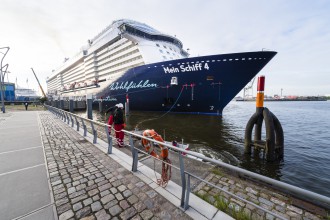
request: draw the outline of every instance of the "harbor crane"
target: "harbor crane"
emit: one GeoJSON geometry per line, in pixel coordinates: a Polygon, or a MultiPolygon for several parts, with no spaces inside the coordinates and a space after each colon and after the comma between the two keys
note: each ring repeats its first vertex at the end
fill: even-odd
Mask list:
{"type": "Polygon", "coordinates": [[[46,98],[46,95],[38,79],[38,78],[35,73],[32,67],[31,69],[37,81],[42,92],[44,98],[46,98]]]}
{"type": "Polygon", "coordinates": [[[246,99],[253,98],[253,85],[255,80],[255,76],[248,84],[245,88],[244,86],[243,97],[243,99],[246,99]]]}

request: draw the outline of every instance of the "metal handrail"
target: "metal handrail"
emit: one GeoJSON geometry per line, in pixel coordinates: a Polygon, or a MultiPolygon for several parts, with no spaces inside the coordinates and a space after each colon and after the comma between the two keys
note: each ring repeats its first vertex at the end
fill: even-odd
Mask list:
{"type": "MultiPolygon", "coordinates": [[[[270,178],[256,173],[251,172],[235,166],[210,158],[206,157],[194,152],[178,148],[162,142],[157,141],[135,133],[123,129],[122,131],[130,136],[130,144],[132,152],[134,170],[132,166],[132,171],[136,171],[137,167],[137,161],[134,161],[138,158],[136,157],[137,151],[133,152],[135,148],[131,139],[132,136],[145,139],[154,143],[160,144],[178,152],[180,161],[180,169],[183,169],[183,173],[188,174],[188,192],[185,198],[181,198],[181,201],[187,201],[185,202],[181,202],[181,207],[185,209],[190,205],[185,203],[189,201],[190,179],[190,175],[198,179],[221,190],[223,189],[217,187],[211,183],[208,182],[187,172],[184,171],[182,153],[191,155],[198,158],[202,159],[203,161],[207,161],[216,165],[237,173],[263,182],[271,185],[279,189],[289,192],[293,195],[304,198],[323,203],[325,207],[330,206],[330,198],[295,186],[276,180],[270,178]]],[[[81,119],[84,126],[83,120],[90,122],[92,125],[96,124],[102,127],[108,128],[112,126],[107,124],[91,120],[57,108],[51,106],[45,105],[46,108],[54,110],[53,112],[60,111],[59,115],[68,114],[72,115],[81,119]]],[[[282,217],[277,215],[277,214],[265,209],[258,205],[253,203],[254,206],[272,215],[281,219],[285,219],[282,217]]],[[[185,177],[182,177],[182,187],[185,192],[186,184],[185,177]]],[[[109,147],[110,148],[113,146],[109,143],[112,139],[110,136],[110,141],[108,137],[109,147]]],[[[242,201],[246,202],[244,198],[238,197],[242,201]]],[[[183,193],[181,197],[185,197],[185,193],[183,193]]],[[[109,154],[113,151],[108,149],[109,154]]],[[[64,123],[66,118],[64,117],[64,123]]],[[[95,140],[95,134],[94,137],[95,140]]]]}

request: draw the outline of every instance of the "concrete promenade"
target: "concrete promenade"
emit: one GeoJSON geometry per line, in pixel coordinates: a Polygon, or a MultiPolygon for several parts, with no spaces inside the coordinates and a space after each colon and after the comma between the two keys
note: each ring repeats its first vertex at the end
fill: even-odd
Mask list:
{"type": "MultiPolygon", "coordinates": [[[[191,203],[196,205],[196,209],[190,208],[184,212],[180,207],[180,187],[173,183],[168,186],[174,193],[170,193],[160,187],[146,175],[139,172],[134,173],[130,171],[131,166],[130,157],[114,148],[112,156],[106,155],[106,149],[92,144],[80,134],[48,111],[33,112],[29,111],[11,112],[0,115],[0,219],[86,219],[219,219],[233,219],[197,197],[191,199],[191,203]],[[199,209],[203,212],[195,211],[199,209]]],[[[139,169],[154,176],[150,169],[140,164],[139,169]]]]}
{"type": "Polygon", "coordinates": [[[55,212],[55,208],[52,199],[49,182],[47,177],[48,173],[44,155],[38,123],[38,113],[30,111],[26,112],[12,112],[4,114],[0,113],[0,219],[34,219],[38,220],[51,219],[56,219],[55,212]]]}

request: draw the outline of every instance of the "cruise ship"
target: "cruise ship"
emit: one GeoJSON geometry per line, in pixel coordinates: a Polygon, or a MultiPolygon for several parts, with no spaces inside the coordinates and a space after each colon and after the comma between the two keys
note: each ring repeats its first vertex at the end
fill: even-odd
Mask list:
{"type": "Polygon", "coordinates": [[[16,87],[15,92],[16,101],[35,101],[42,97],[36,93],[38,92],[35,91],[35,90],[27,88],[24,88],[17,85],[17,89],[16,87]]]}
{"type": "Polygon", "coordinates": [[[222,115],[223,109],[235,96],[277,53],[273,51],[261,51],[190,57],[187,51],[183,49],[183,44],[178,38],[163,33],[143,23],[126,19],[115,21],[92,39],[87,40],[87,44],[83,46],[79,53],[70,58],[66,58],[62,66],[52,71],[51,76],[47,77],[48,97],[53,100],[62,97],[66,99],[83,100],[88,95],[92,95],[93,103],[98,106],[101,101],[104,108],[120,103],[129,102],[129,109],[135,111],[155,111],[196,114],[222,115]]]}

